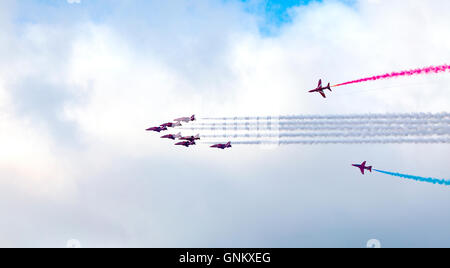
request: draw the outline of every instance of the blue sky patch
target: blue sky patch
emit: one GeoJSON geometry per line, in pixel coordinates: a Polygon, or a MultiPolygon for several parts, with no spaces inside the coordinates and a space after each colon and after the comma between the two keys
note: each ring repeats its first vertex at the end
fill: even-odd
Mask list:
{"type": "Polygon", "coordinates": [[[247,12],[256,14],[262,17],[262,20],[259,25],[261,33],[264,35],[274,35],[280,27],[292,21],[291,13],[289,15],[289,10],[294,7],[307,5],[313,2],[322,2],[322,0],[263,0],[259,1],[249,0],[240,0],[247,4],[246,10],[247,12]]]}

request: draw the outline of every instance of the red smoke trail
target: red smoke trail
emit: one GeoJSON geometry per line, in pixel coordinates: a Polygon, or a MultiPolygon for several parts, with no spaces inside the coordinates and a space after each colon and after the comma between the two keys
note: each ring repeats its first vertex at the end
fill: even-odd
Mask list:
{"type": "Polygon", "coordinates": [[[373,81],[382,79],[386,79],[404,76],[409,76],[422,74],[437,73],[444,72],[450,70],[450,65],[444,65],[440,66],[434,66],[406,71],[394,72],[393,73],[376,76],[361,79],[347,82],[331,86],[336,87],[340,86],[369,81],[373,81]]]}

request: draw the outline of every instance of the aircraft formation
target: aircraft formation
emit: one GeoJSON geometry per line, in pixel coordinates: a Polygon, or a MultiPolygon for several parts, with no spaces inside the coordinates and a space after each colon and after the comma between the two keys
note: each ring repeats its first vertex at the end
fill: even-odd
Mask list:
{"type": "MultiPolygon", "coordinates": [[[[231,118],[235,121],[230,124],[230,118],[203,118],[203,120],[216,120],[213,124],[194,125],[193,129],[200,129],[212,131],[221,130],[221,135],[202,135],[205,139],[221,137],[239,137],[247,139],[243,141],[234,141],[233,144],[241,144],[254,145],[270,143],[270,140],[263,141],[259,140],[247,140],[253,138],[258,138],[276,137],[275,143],[279,145],[302,144],[306,145],[321,144],[357,144],[366,143],[370,144],[381,143],[450,143],[450,113],[432,114],[417,113],[419,114],[387,114],[357,115],[283,116],[277,118],[279,122],[275,126],[270,117],[265,118],[268,122],[261,122],[261,117],[253,118],[249,117],[241,118],[231,118]],[[448,138],[433,138],[437,134],[448,138]],[[275,128],[278,135],[270,134],[275,128]],[[299,137],[304,139],[296,140],[291,139],[299,137]],[[305,138],[314,137],[314,139],[305,140],[305,138]],[[257,134],[250,134],[256,129],[257,134]],[[417,136],[413,139],[404,137],[417,136]],[[220,119],[228,123],[220,123],[220,119]],[[242,131],[249,132],[242,135],[242,131]],[[232,132],[240,132],[240,135],[232,132]],[[331,141],[328,137],[334,137],[331,141]],[[251,129],[252,124],[255,128],[251,129]]],[[[360,164],[352,164],[351,166],[358,168],[362,175],[366,175],[366,171],[379,173],[405,179],[441,185],[450,186],[450,180],[416,176],[375,169],[365,161],[360,164]]],[[[195,145],[201,139],[199,135],[184,136],[179,132],[175,134],[166,134],[159,138],[177,141],[174,146],[190,147],[195,145]]],[[[182,126],[181,122],[188,123],[196,121],[195,115],[175,119],[171,122],[165,123],[155,127],[151,127],[145,130],[160,133],[166,131],[170,128],[177,128],[190,129],[182,126]]],[[[211,148],[224,150],[232,147],[231,142],[223,143],[212,142],[211,148]]],[[[323,88],[319,82],[318,90],[328,89],[329,86],[323,88]]]]}
{"type": "MultiPolygon", "coordinates": [[[[177,118],[170,122],[146,129],[148,131],[161,133],[171,128],[179,128],[185,130],[202,130],[202,139],[217,139],[232,138],[233,145],[290,145],[299,144],[306,145],[329,144],[403,144],[407,143],[422,144],[450,144],[450,113],[431,114],[426,113],[390,114],[381,114],[325,115],[297,115],[289,116],[245,117],[219,117],[201,118],[202,123],[191,123],[196,120],[195,116],[177,118]],[[189,126],[183,126],[182,123],[190,123],[189,126]]],[[[434,74],[450,71],[450,65],[442,65],[390,73],[358,79],[334,85],[328,83],[324,87],[320,78],[316,88],[308,91],[308,93],[319,93],[323,98],[327,98],[326,91],[333,92],[332,88],[384,79],[425,74],[434,74]]],[[[416,176],[375,169],[365,161],[360,164],[352,164],[352,166],[358,168],[363,175],[374,172],[401,178],[418,181],[450,186],[450,180],[416,176]]],[[[192,147],[200,140],[200,135],[190,136],[184,136],[180,133],[164,135],[160,138],[176,141],[175,146],[192,147]]],[[[232,147],[231,142],[223,143],[216,140],[207,143],[212,148],[224,150],[232,147]]]]}
{"type": "MultiPolygon", "coordinates": [[[[169,134],[161,136],[160,138],[164,139],[175,140],[179,141],[173,145],[177,146],[183,146],[187,148],[196,145],[196,141],[200,140],[200,134],[193,136],[182,136],[181,132],[175,134],[169,134]]],[[[174,128],[182,126],[181,122],[186,123],[196,121],[195,115],[188,117],[184,117],[173,119],[174,122],[170,122],[164,123],[158,126],[154,127],[147,128],[146,131],[150,131],[160,133],[164,131],[168,131],[168,128],[174,128]]],[[[210,146],[211,148],[215,148],[222,149],[231,148],[231,142],[229,142],[224,144],[220,143],[210,146]]]]}

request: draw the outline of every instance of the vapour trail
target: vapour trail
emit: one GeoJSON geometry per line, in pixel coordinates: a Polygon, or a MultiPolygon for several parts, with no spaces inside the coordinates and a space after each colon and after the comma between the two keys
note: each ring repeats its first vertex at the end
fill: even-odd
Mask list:
{"type": "Polygon", "coordinates": [[[450,180],[432,178],[428,178],[417,176],[410,175],[398,173],[391,172],[374,169],[374,171],[385,174],[397,177],[413,180],[423,182],[431,183],[436,184],[449,186],[450,184],[450,180]]]}
{"type": "Polygon", "coordinates": [[[253,134],[248,133],[246,134],[227,134],[219,135],[221,134],[213,135],[209,134],[201,135],[201,138],[234,138],[262,138],[266,137],[273,138],[283,138],[306,137],[397,137],[418,136],[416,137],[425,136],[445,136],[450,135],[450,128],[449,130],[440,132],[436,131],[408,131],[386,132],[342,132],[304,133],[290,133],[270,134],[263,133],[253,134]]]}
{"type": "Polygon", "coordinates": [[[266,128],[262,126],[258,128],[252,127],[209,127],[189,127],[179,128],[179,129],[195,131],[210,131],[215,132],[222,131],[226,132],[239,131],[248,131],[246,132],[255,131],[274,131],[278,132],[289,131],[313,131],[317,132],[324,131],[350,131],[381,132],[385,132],[392,131],[390,132],[411,131],[434,131],[439,132],[448,131],[448,127],[436,126],[378,126],[374,127],[368,126],[336,126],[294,126],[266,128]]]}
{"type": "Polygon", "coordinates": [[[255,126],[278,125],[282,126],[297,125],[382,125],[380,124],[389,125],[419,125],[442,124],[446,124],[450,125],[450,119],[437,120],[435,119],[427,120],[420,119],[416,120],[376,120],[366,121],[347,120],[325,121],[321,120],[311,121],[292,121],[270,122],[271,121],[245,122],[246,123],[236,121],[234,122],[229,122],[207,123],[198,123],[190,125],[193,127],[197,126],[204,127],[208,127],[215,126],[219,127],[224,126],[255,126]]]}
{"type": "Polygon", "coordinates": [[[450,119],[450,113],[407,113],[401,114],[397,113],[389,114],[359,114],[337,115],[296,115],[274,116],[270,116],[254,117],[250,116],[242,117],[214,117],[200,118],[203,120],[262,120],[305,120],[328,119],[332,120],[337,119],[362,119],[366,120],[379,119],[409,119],[443,119],[445,118],[450,119]]]}
{"type": "Polygon", "coordinates": [[[360,79],[347,82],[331,86],[335,87],[342,86],[352,84],[378,80],[383,79],[387,79],[404,76],[410,76],[424,74],[438,73],[445,72],[449,70],[450,70],[450,66],[448,65],[443,65],[439,66],[434,66],[404,71],[389,73],[382,75],[374,76],[360,79]]]}
{"type": "MultiPolygon", "coordinates": [[[[290,145],[296,144],[303,145],[308,145],[331,144],[412,144],[450,144],[450,138],[415,138],[411,139],[399,138],[394,139],[351,139],[319,140],[286,140],[274,141],[266,140],[244,141],[233,141],[232,144],[247,145],[263,145],[267,144],[290,145]]],[[[207,144],[211,144],[220,143],[220,141],[214,142],[204,142],[207,144]]]]}

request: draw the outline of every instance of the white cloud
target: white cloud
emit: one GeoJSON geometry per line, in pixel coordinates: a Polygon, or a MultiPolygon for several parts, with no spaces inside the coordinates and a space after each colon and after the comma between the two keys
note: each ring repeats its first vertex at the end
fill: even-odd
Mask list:
{"type": "Polygon", "coordinates": [[[72,4],[80,4],[81,2],[81,0],[67,0],[67,3],[72,4]]]}

